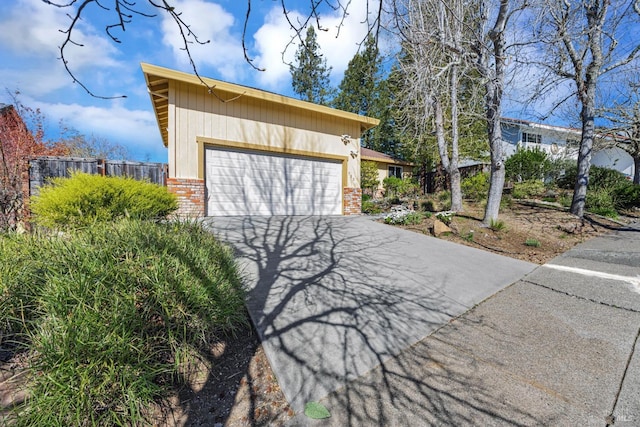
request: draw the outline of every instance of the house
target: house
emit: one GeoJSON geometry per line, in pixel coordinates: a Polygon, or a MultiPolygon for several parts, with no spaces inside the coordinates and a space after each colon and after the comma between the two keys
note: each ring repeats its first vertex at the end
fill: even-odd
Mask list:
{"type": "Polygon", "coordinates": [[[394,159],[393,157],[374,150],[363,147],[360,148],[362,161],[369,161],[375,163],[378,171],[378,180],[379,184],[378,189],[378,193],[381,193],[383,189],[383,180],[388,177],[394,176],[398,178],[409,178],[413,176],[414,166],[412,163],[394,159]]]}
{"type": "MultiPolygon", "coordinates": [[[[529,149],[538,148],[546,152],[554,158],[563,158],[577,160],[581,134],[580,129],[549,125],[518,119],[502,118],[502,135],[504,142],[504,150],[505,158],[513,155],[518,148],[529,149]]],[[[632,156],[622,149],[608,144],[603,144],[605,148],[599,148],[597,141],[594,145],[591,161],[591,165],[617,170],[629,177],[633,177],[634,169],[634,162],[632,156]]],[[[600,136],[601,139],[608,139],[608,136],[600,136]]]]}
{"type": "Polygon", "coordinates": [[[581,137],[581,130],[572,128],[548,125],[524,120],[508,118],[502,118],[502,136],[504,143],[504,151],[505,157],[509,157],[515,153],[519,148],[524,149],[532,149],[539,148],[554,157],[577,159],[579,145],[581,137]]]}
{"type": "Polygon", "coordinates": [[[361,210],[360,165],[360,137],[363,132],[377,125],[378,120],[248,87],[223,82],[148,64],[141,64],[162,139],[168,150],[169,176],[167,180],[168,189],[179,196],[179,215],[192,217],[242,215],[339,215],[359,214],[361,210]]]}

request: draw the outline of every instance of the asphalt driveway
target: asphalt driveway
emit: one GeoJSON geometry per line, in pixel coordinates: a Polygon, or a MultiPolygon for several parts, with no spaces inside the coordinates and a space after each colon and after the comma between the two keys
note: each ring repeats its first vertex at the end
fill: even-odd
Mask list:
{"type": "MultiPolygon", "coordinates": [[[[378,223],[364,217],[226,217],[206,219],[206,224],[217,235],[235,247],[249,291],[247,306],[283,392],[296,412],[301,412],[306,402],[319,400],[349,388],[373,370],[419,344],[423,339],[472,307],[534,270],[536,265],[500,256],[378,223]]],[[[375,424],[384,423],[385,414],[378,414],[375,424]]]]}

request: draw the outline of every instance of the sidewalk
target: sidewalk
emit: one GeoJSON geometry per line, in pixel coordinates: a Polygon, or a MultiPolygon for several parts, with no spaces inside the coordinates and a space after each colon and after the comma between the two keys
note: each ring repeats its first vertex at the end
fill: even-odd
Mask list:
{"type": "Polygon", "coordinates": [[[333,415],[328,420],[314,421],[299,413],[291,425],[351,425],[480,425],[635,426],[640,425],[640,290],[640,228],[594,239],[573,249],[534,271],[391,359],[321,400],[333,415]]]}

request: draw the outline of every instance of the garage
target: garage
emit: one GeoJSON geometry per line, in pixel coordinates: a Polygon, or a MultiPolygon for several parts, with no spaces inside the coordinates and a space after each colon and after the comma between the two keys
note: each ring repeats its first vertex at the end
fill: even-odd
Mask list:
{"type": "Polygon", "coordinates": [[[231,149],[224,147],[206,147],[205,160],[206,164],[205,173],[207,207],[206,216],[265,215],[340,215],[342,211],[342,161],[308,157],[276,154],[266,151],[231,149]]]}
{"type": "Polygon", "coordinates": [[[149,64],[141,64],[162,142],[167,149],[168,169],[167,188],[178,198],[177,216],[191,218],[211,216],[262,215],[357,215],[361,213],[360,162],[361,157],[360,140],[362,133],[378,124],[378,120],[258,89],[186,73],[149,64]]]}

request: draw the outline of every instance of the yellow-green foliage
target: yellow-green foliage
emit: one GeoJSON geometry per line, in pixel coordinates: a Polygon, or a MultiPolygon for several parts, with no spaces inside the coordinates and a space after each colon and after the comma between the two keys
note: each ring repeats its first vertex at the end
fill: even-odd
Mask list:
{"type": "Polygon", "coordinates": [[[540,180],[531,180],[515,183],[514,184],[512,192],[513,197],[517,199],[523,199],[535,197],[540,195],[544,193],[545,189],[544,183],[540,180]]]}
{"type": "Polygon", "coordinates": [[[82,227],[101,222],[111,221],[118,218],[127,217],[139,219],[162,218],[177,209],[177,200],[175,195],[168,192],[165,187],[129,178],[111,177],[76,172],[69,178],[56,178],[40,189],[40,194],[32,199],[31,209],[36,223],[49,227],[82,227]]]}
{"type": "Polygon", "coordinates": [[[380,183],[378,173],[378,169],[375,162],[367,161],[361,161],[361,189],[366,190],[372,194],[375,194],[376,190],[377,190],[380,183]]]}

